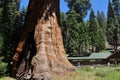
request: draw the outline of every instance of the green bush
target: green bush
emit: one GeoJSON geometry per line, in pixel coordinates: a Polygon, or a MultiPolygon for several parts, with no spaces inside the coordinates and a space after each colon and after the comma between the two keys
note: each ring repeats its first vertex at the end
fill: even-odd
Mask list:
{"type": "Polygon", "coordinates": [[[3,43],[3,39],[1,35],[1,32],[0,35],[0,50],[1,50],[3,43]]]}
{"type": "Polygon", "coordinates": [[[83,70],[87,72],[93,71],[92,70],[90,66],[86,66],[82,68],[84,69],[83,70]]]}
{"type": "Polygon", "coordinates": [[[7,69],[6,66],[7,68],[7,63],[6,63],[2,61],[3,57],[0,57],[0,77],[5,75],[5,73],[7,69]]]}
{"type": "Polygon", "coordinates": [[[102,78],[107,76],[107,72],[103,70],[99,69],[98,68],[95,72],[95,75],[101,77],[102,77],[102,78]]]}
{"type": "Polygon", "coordinates": [[[119,62],[118,67],[120,67],[120,63],[119,62]]]}

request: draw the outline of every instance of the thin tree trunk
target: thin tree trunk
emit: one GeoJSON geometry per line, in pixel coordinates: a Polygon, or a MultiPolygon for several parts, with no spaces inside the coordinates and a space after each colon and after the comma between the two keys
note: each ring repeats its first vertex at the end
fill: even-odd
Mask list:
{"type": "Polygon", "coordinates": [[[42,80],[46,78],[47,78],[46,80],[50,79],[52,77],[56,77],[52,75],[55,74],[62,74],[70,71],[74,71],[75,68],[70,64],[66,57],[65,51],[63,45],[63,40],[61,34],[60,19],[59,0],[30,0],[30,1],[26,18],[25,23],[24,30],[21,39],[19,43],[15,54],[13,58],[13,64],[12,75],[18,74],[17,75],[17,79],[30,79],[32,78],[38,80],[42,80]],[[31,34],[32,32],[33,36],[29,34],[31,34]],[[28,48],[25,47],[28,46],[28,48]],[[25,50],[26,52],[24,52],[25,50]],[[27,51],[26,50],[27,48],[27,51]]]}

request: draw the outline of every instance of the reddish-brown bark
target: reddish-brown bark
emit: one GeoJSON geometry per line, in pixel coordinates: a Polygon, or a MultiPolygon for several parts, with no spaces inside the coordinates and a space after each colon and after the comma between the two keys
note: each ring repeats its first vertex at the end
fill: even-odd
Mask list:
{"type": "Polygon", "coordinates": [[[20,41],[17,48],[16,52],[13,58],[13,68],[12,73],[13,75],[17,74],[17,79],[30,79],[32,78],[38,80],[42,80],[43,78],[47,78],[46,80],[48,80],[48,78],[54,77],[53,74],[62,74],[66,72],[74,71],[74,67],[70,64],[66,57],[65,51],[63,46],[63,42],[61,34],[60,21],[60,15],[59,4],[59,0],[30,0],[27,14],[25,22],[24,30],[20,41]],[[27,48],[25,47],[28,46],[27,48]],[[20,61],[21,60],[23,61],[20,61]]]}

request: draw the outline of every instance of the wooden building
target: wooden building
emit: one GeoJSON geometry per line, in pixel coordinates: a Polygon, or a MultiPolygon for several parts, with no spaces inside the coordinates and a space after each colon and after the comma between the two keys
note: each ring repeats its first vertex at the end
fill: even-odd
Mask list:
{"type": "Polygon", "coordinates": [[[83,56],[76,57],[72,57],[68,56],[68,60],[74,65],[76,66],[87,65],[100,65],[98,64],[103,65],[116,65],[120,63],[120,52],[116,53],[106,52],[101,53],[103,52],[99,53],[92,53],[91,55],[82,57],[83,56]]]}

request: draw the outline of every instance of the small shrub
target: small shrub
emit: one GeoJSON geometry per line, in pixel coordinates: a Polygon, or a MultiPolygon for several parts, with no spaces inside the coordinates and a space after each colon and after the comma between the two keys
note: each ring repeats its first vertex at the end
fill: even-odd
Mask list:
{"type": "Polygon", "coordinates": [[[88,72],[92,71],[91,67],[90,66],[86,66],[82,68],[84,69],[83,70],[88,72]]]}
{"type": "Polygon", "coordinates": [[[6,66],[7,68],[7,63],[6,63],[2,61],[3,57],[0,57],[0,77],[5,75],[5,73],[7,69],[6,66]]]}
{"type": "Polygon", "coordinates": [[[120,67],[120,63],[119,62],[118,67],[120,67]]]}
{"type": "Polygon", "coordinates": [[[104,76],[105,78],[107,74],[108,73],[100,69],[97,69],[95,73],[95,75],[103,78],[104,76]]]}

